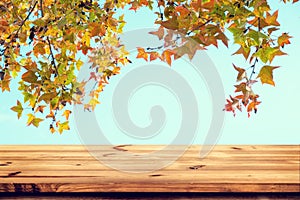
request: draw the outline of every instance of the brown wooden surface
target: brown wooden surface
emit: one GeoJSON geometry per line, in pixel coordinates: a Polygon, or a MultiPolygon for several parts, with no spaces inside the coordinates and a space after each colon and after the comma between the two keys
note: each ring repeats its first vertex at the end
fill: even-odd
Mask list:
{"type": "MultiPolygon", "coordinates": [[[[199,158],[200,146],[192,146],[175,162],[169,166],[154,172],[142,173],[128,173],[115,170],[103,165],[96,159],[82,146],[0,146],[0,192],[300,192],[300,145],[282,146],[216,146],[210,154],[203,159],[199,158]]],[[[123,146],[107,150],[104,146],[101,152],[106,159],[114,158],[110,151],[124,151],[136,153],[146,153],[160,149],[162,146],[123,146]]],[[[176,154],[178,147],[174,146],[169,153],[176,154]]],[[[122,164],[129,164],[129,160],[123,159],[122,164]]]]}

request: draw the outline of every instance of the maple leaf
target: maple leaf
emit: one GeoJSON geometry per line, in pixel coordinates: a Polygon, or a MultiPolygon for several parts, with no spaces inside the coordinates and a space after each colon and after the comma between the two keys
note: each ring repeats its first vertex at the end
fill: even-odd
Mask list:
{"type": "Polygon", "coordinates": [[[63,114],[62,115],[63,117],[64,115],[67,121],[69,119],[69,115],[73,112],[69,110],[65,110],[63,114]]]}
{"type": "Polygon", "coordinates": [[[238,67],[233,64],[233,68],[234,67],[236,71],[238,71],[237,81],[240,81],[244,79],[245,78],[247,78],[246,71],[245,69],[241,68],[238,67]]]}
{"type": "Polygon", "coordinates": [[[258,105],[262,102],[256,101],[251,101],[253,102],[249,103],[247,107],[248,117],[250,117],[250,111],[251,113],[254,109],[254,113],[258,112],[257,111],[257,105],[258,105]]]}
{"type": "Polygon", "coordinates": [[[66,130],[70,130],[69,123],[69,121],[67,121],[63,123],[58,122],[57,124],[59,133],[62,134],[63,131],[66,130]]]}
{"type": "Polygon", "coordinates": [[[50,113],[45,117],[48,118],[52,118],[55,122],[55,115],[51,109],[50,113]]]}
{"type": "Polygon", "coordinates": [[[157,52],[150,52],[150,61],[156,60],[157,58],[161,58],[159,53],[157,52]]]}
{"type": "Polygon", "coordinates": [[[171,56],[174,55],[174,52],[170,50],[166,50],[162,53],[162,57],[164,61],[166,61],[171,67],[172,60],[171,56]]]}
{"type": "Polygon", "coordinates": [[[274,12],[272,16],[268,11],[267,14],[265,21],[268,25],[279,26],[280,26],[280,24],[277,20],[278,16],[278,10],[274,12]]]}
{"type": "Polygon", "coordinates": [[[30,70],[26,72],[22,75],[22,80],[29,83],[36,83],[38,78],[33,71],[30,70]]]}
{"type": "Polygon", "coordinates": [[[2,92],[7,91],[9,92],[10,90],[10,86],[9,88],[10,82],[10,80],[4,80],[0,82],[1,84],[2,92]]]}
{"type": "Polygon", "coordinates": [[[38,100],[39,102],[42,101],[46,101],[44,102],[49,103],[53,98],[57,96],[57,93],[55,92],[48,92],[50,93],[45,93],[40,96],[38,100]]]}
{"type": "Polygon", "coordinates": [[[138,50],[138,54],[136,58],[142,58],[147,61],[148,61],[148,55],[145,51],[144,48],[142,48],[138,47],[137,50],[138,50]]]}
{"type": "Polygon", "coordinates": [[[266,48],[261,48],[254,54],[253,55],[253,56],[258,57],[260,58],[262,62],[267,63],[269,61],[271,63],[276,55],[277,56],[287,55],[287,54],[283,52],[277,47],[264,47],[266,48]]]}
{"type": "Polygon", "coordinates": [[[161,25],[166,28],[172,30],[177,30],[179,25],[177,18],[178,17],[173,16],[175,17],[173,17],[170,19],[166,21],[160,22],[161,25]]]}
{"type": "Polygon", "coordinates": [[[263,85],[265,83],[275,86],[275,84],[273,80],[273,70],[280,67],[276,66],[273,66],[275,67],[266,65],[262,67],[257,77],[258,79],[259,77],[263,85]]]}
{"type": "Polygon", "coordinates": [[[56,131],[53,126],[54,125],[50,124],[50,129],[49,127],[51,134],[52,132],[52,134],[56,132],[56,131]]]}
{"type": "Polygon", "coordinates": [[[43,113],[44,112],[44,108],[47,107],[45,105],[41,105],[36,108],[35,113],[38,112],[43,113]]]}
{"type": "Polygon", "coordinates": [[[244,59],[248,59],[248,58],[250,54],[250,48],[246,48],[242,46],[240,46],[240,48],[234,53],[232,55],[241,54],[246,58],[244,59]]]}
{"type": "Polygon", "coordinates": [[[225,100],[227,101],[227,104],[226,104],[224,109],[222,110],[226,111],[233,112],[233,113],[235,117],[235,110],[237,109],[241,111],[241,106],[239,102],[239,99],[235,98],[234,99],[231,95],[230,97],[230,101],[229,99],[225,100]]]}
{"type": "Polygon", "coordinates": [[[45,44],[41,42],[40,42],[36,44],[33,49],[33,52],[36,57],[38,57],[38,55],[44,55],[46,53],[45,48],[45,44]]]}
{"type": "Polygon", "coordinates": [[[163,39],[164,34],[164,30],[163,26],[160,26],[158,30],[156,31],[149,32],[149,34],[151,34],[156,35],[159,39],[159,40],[163,39]]]}
{"type": "Polygon", "coordinates": [[[181,5],[178,6],[174,9],[181,14],[179,15],[182,17],[186,17],[190,12],[188,9],[181,5]]]}
{"type": "Polygon", "coordinates": [[[27,126],[31,125],[35,125],[33,126],[38,127],[40,122],[44,120],[40,118],[37,118],[32,114],[31,113],[27,115],[28,117],[27,126]]]}
{"type": "Polygon", "coordinates": [[[286,33],[281,33],[283,34],[279,37],[278,38],[277,43],[278,41],[278,46],[284,47],[285,43],[286,45],[290,44],[290,43],[289,39],[293,37],[290,36],[286,33]]]}
{"type": "Polygon", "coordinates": [[[21,116],[23,111],[23,108],[19,100],[17,100],[17,106],[12,107],[11,110],[15,112],[17,112],[18,120],[21,116]]]}

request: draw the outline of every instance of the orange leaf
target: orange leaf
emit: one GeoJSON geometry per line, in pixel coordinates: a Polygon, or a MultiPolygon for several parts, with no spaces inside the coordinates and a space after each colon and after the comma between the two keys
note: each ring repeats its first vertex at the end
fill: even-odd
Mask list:
{"type": "Polygon", "coordinates": [[[279,46],[284,47],[285,44],[288,44],[286,45],[290,44],[289,38],[290,39],[291,38],[293,38],[286,33],[283,33],[279,38],[278,36],[278,41],[277,41],[279,46]]]}
{"type": "Polygon", "coordinates": [[[162,53],[162,57],[164,61],[166,61],[171,67],[172,60],[171,56],[174,55],[174,52],[170,50],[166,50],[162,53]]]}
{"type": "Polygon", "coordinates": [[[36,112],[38,112],[43,113],[44,109],[46,106],[42,105],[43,106],[38,106],[35,111],[36,112]]]}
{"type": "Polygon", "coordinates": [[[160,58],[160,54],[157,52],[150,52],[150,61],[157,60],[155,59],[160,58]]]}
{"type": "Polygon", "coordinates": [[[138,50],[138,54],[136,58],[142,58],[146,60],[147,62],[148,60],[148,55],[145,51],[144,48],[137,47],[139,48],[137,48],[138,50]]]}
{"type": "Polygon", "coordinates": [[[188,15],[190,12],[188,9],[183,6],[180,5],[176,7],[175,10],[180,13],[180,16],[184,17],[188,15]]]}
{"type": "Polygon", "coordinates": [[[36,83],[38,78],[33,71],[30,70],[26,72],[22,75],[22,80],[29,83],[36,83]]]}
{"type": "Polygon", "coordinates": [[[67,121],[69,119],[69,115],[73,112],[69,110],[65,110],[63,114],[62,115],[63,117],[64,115],[67,121]]]}
{"type": "Polygon", "coordinates": [[[265,21],[268,25],[279,26],[280,26],[279,22],[277,21],[278,15],[278,10],[274,12],[272,16],[268,11],[267,14],[265,21]]]}

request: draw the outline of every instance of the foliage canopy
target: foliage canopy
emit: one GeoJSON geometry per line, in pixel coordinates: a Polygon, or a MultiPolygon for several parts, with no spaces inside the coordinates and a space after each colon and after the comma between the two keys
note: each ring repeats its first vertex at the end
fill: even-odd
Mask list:
{"type": "MultiPolygon", "coordinates": [[[[128,9],[138,13],[140,7],[148,7],[157,17],[155,23],[160,25],[159,29],[152,33],[164,42],[162,47],[145,48],[137,47],[138,53],[135,57],[150,61],[158,59],[171,65],[173,61],[187,54],[191,60],[198,50],[204,50],[211,45],[218,47],[222,43],[228,47],[228,39],[224,33],[227,29],[233,36],[234,43],[239,45],[239,49],[232,54],[241,54],[249,63],[250,71],[232,64],[237,73],[236,95],[230,96],[224,109],[233,113],[245,106],[249,116],[252,111],[256,112],[259,104],[258,95],[253,91],[251,86],[256,83],[258,79],[263,83],[275,86],[273,78],[273,71],[279,66],[272,66],[273,59],[277,56],[287,55],[283,50],[284,46],[290,44],[291,36],[287,33],[276,33],[280,37],[274,36],[273,32],[279,31],[280,25],[277,19],[279,11],[272,11],[267,0],[108,0],[104,1],[86,0],[1,0],[0,5],[0,63],[0,85],[2,92],[10,91],[10,84],[14,77],[21,77],[18,89],[24,96],[23,104],[17,99],[17,105],[11,108],[20,118],[25,111],[28,118],[27,124],[38,127],[43,120],[48,118],[52,120],[50,127],[51,132],[62,132],[69,129],[69,116],[72,112],[66,108],[68,104],[84,104],[85,110],[93,110],[99,102],[99,95],[108,82],[110,77],[119,73],[122,66],[132,63],[128,58],[129,54],[119,38],[125,25],[124,16],[116,13],[121,9],[128,9]],[[76,74],[83,64],[77,54],[89,55],[92,66],[92,72],[88,81],[78,81],[76,74]],[[85,91],[84,86],[90,80],[98,82],[91,91],[85,91]],[[87,103],[81,102],[84,94],[90,95],[92,99],[87,103]],[[189,39],[196,41],[197,45],[193,44],[189,39]],[[97,48],[92,44],[99,44],[97,48]],[[258,75],[254,76],[259,69],[258,75]]],[[[283,0],[284,4],[291,0],[283,0]]],[[[293,4],[299,0],[293,0],[293,4]]]]}

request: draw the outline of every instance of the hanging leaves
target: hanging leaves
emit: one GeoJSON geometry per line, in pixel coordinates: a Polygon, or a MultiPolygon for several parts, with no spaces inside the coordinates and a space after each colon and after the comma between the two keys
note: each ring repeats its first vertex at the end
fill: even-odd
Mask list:
{"type": "MultiPolygon", "coordinates": [[[[242,67],[233,65],[237,73],[237,82],[235,86],[235,95],[231,95],[226,104],[224,110],[235,113],[236,109],[240,110],[245,107],[250,117],[250,112],[256,112],[259,104],[258,96],[253,90],[252,86],[259,78],[262,83],[275,85],[273,78],[273,70],[279,67],[270,66],[276,57],[286,55],[283,48],[292,42],[292,37],[287,33],[280,33],[279,11],[272,11],[267,0],[234,1],[194,0],[190,1],[178,0],[160,0],[156,1],[140,0],[121,0],[115,1],[107,0],[103,2],[80,0],[58,1],[51,0],[39,1],[18,0],[18,1],[0,1],[0,85],[2,92],[10,91],[10,82],[19,76],[21,78],[18,89],[24,98],[24,104],[17,100],[17,105],[11,108],[20,118],[25,112],[28,118],[27,125],[38,126],[45,118],[50,124],[49,129],[51,133],[62,132],[70,129],[68,120],[72,113],[67,106],[75,104],[84,104],[85,110],[93,111],[100,102],[100,94],[109,82],[111,77],[120,73],[123,66],[133,62],[129,59],[130,54],[120,40],[120,36],[126,23],[124,15],[119,15],[121,9],[127,9],[138,12],[141,7],[148,7],[157,17],[155,24],[159,25],[158,29],[149,33],[158,38],[161,43],[159,47],[137,47],[136,58],[140,58],[146,61],[162,61],[171,66],[174,61],[186,55],[192,60],[197,51],[205,50],[210,46],[218,47],[222,44],[229,48],[228,32],[232,34],[234,44],[238,46],[232,55],[241,55],[249,64],[242,67]],[[90,77],[84,81],[78,81],[77,75],[83,64],[87,57],[90,63],[90,77]],[[87,91],[85,86],[92,81],[96,82],[91,90],[87,91]],[[84,95],[92,98],[87,102],[83,102],[84,95]],[[61,118],[68,121],[60,123],[61,118]],[[41,114],[41,118],[36,117],[41,114]]],[[[298,2],[298,0],[283,0],[284,3],[291,2],[298,2]]]]}

